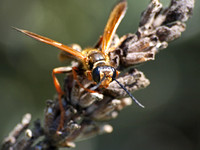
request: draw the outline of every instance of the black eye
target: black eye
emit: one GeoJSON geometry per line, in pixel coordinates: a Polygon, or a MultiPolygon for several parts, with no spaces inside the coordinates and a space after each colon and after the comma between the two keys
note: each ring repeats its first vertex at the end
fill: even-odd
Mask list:
{"type": "Polygon", "coordinates": [[[101,82],[100,81],[100,71],[99,67],[96,67],[92,72],[92,76],[94,81],[97,83],[101,82]]]}
{"type": "Polygon", "coordinates": [[[116,69],[112,68],[113,73],[112,80],[114,78],[115,80],[116,76],[116,69]]]}

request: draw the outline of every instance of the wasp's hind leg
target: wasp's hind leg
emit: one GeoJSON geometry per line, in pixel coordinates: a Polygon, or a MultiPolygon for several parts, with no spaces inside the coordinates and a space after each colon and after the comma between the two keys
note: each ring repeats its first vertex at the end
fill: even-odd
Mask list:
{"type": "Polygon", "coordinates": [[[65,112],[62,102],[62,97],[65,93],[64,92],[61,88],[60,84],[56,76],[56,74],[67,73],[72,71],[72,68],[70,67],[61,67],[57,68],[54,68],[52,72],[52,74],[54,85],[58,94],[58,98],[60,110],[60,120],[59,125],[57,129],[58,132],[59,130],[63,129],[64,123],[65,112]]]}
{"type": "Polygon", "coordinates": [[[97,49],[101,49],[102,40],[102,36],[101,35],[96,43],[95,42],[94,48],[97,49]]]}

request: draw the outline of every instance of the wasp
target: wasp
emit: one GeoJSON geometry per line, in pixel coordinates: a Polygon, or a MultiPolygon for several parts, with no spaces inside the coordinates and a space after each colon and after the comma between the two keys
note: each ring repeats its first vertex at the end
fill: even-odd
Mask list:
{"type": "MultiPolygon", "coordinates": [[[[95,89],[99,87],[107,88],[111,82],[116,81],[126,92],[140,107],[145,107],[137,101],[133,96],[123,85],[118,82],[117,77],[120,72],[115,69],[110,63],[109,53],[115,50],[119,43],[117,43],[114,45],[111,44],[117,29],[126,12],[127,8],[127,0],[120,0],[115,6],[111,12],[103,33],[98,43],[98,48],[87,48],[82,50],[81,52],[76,50],[71,47],[43,36],[36,34],[32,32],[14,27],[17,30],[37,40],[42,42],[53,46],[58,48],[64,52],[70,54],[76,60],[81,63],[82,68],[73,67],[72,70],[74,78],[80,86],[90,93],[96,92],[95,89]],[[84,70],[84,74],[88,79],[93,81],[97,85],[91,89],[85,88],[78,80],[77,76],[77,72],[79,69],[84,70]]],[[[56,74],[65,73],[68,71],[68,67],[61,67],[53,69],[52,74],[55,87],[58,94],[59,98],[58,98],[61,111],[61,119],[59,129],[63,128],[64,112],[64,107],[63,109],[61,98],[64,94],[64,93],[57,78],[56,79],[56,74]]]]}

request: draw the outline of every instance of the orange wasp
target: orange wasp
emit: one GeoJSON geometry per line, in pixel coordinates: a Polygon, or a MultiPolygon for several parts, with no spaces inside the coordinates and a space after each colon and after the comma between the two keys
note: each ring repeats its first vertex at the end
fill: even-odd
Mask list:
{"type": "MultiPolygon", "coordinates": [[[[35,39],[50,45],[52,45],[72,55],[77,60],[81,63],[83,67],[80,69],[83,69],[85,75],[89,80],[93,80],[97,85],[91,89],[86,88],[78,81],[77,76],[77,72],[80,68],[73,67],[72,70],[74,78],[80,86],[90,93],[96,92],[97,91],[93,91],[100,86],[106,88],[108,87],[110,83],[114,80],[120,85],[120,87],[124,89],[127,93],[139,106],[144,107],[143,105],[139,103],[125,87],[116,80],[116,76],[117,77],[119,73],[110,63],[110,59],[108,54],[112,51],[117,47],[117,44],[111,47],[111,43],[113,39],[116,32],[118,26],[124,16],[126,12],[127,7],[127,3],[126,0],[121,0],[113,9],[110,15],[106,26],[105,27],[103,35],[100,39],[98,43],[98,44],[100,48],[89,48],[85,49],[80,52],[72,48],[61,43],[57,42],[53,40],[39,35],[26,30],[15,28],[17,30],[35,39]]],[[[54,68],[52,74],[55,87],[59,97],[59,103],[61,111],[61,115],[60,124],[58,128],[60,129],[63,127],[64,113],[64,107],[63,109],[61,98],[64,94],[64,93],[55,75],[57,74],[69,72],[67,67],[65,67],[54,68]]]]}

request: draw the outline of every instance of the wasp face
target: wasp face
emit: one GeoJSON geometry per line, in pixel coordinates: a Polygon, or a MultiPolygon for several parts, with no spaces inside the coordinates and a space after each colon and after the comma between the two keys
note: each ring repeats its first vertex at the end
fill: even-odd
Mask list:
{"type": "Polygon", "coordinates": [[[113,78],[117,77],[116,76],[116,69],[110,66],[97,66],[97,67],[93,69],[92,74],[93,79],[96,83],[103,82],[101,84],[103,87],[108,87],[109,83],[113,81],[113,78]],[[105,79],[104,79],[103,78],[104,78],[105,75],[105,79]],[[104,80],[103,81],[102,80],[102,79],[104,80]]]}

